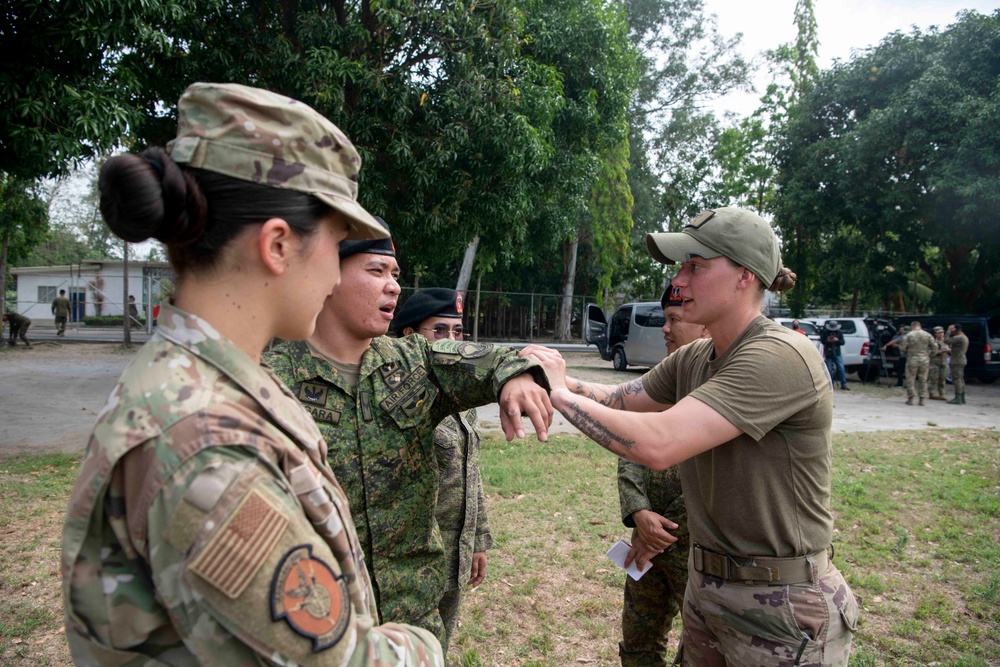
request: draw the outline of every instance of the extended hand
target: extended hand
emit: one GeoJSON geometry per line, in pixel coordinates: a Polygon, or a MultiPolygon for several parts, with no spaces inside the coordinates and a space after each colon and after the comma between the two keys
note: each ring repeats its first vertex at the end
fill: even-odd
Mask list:
{"type": "Polygon", "coordinates": [[[474,552],[472,558],[471,577],[468,583],[471,587],[476,587],[485,580],[488,559],[486,552],[474,552]]]}
{"type": "Polygon", "coordinates": [[[543,346],[531,344],[520,350],[519,356],[523,358],[531,358],[536,360],[545,372],[552,390],[566,386],[565,361],[558,351],[543,346]]]}
{"type": "Polygon", "coordinates": [[[547,441],[547,430],[551,423],[553,415],[553,408],[546,389],[536,383],[531,375],[526,373],[515,377],[506,382],[501,390],[499,399],[501,426],[508,442],[517,437],[523,439],[525,432],[521,419],[522,415],[527,416],[530,420],[540,441],[547,441]]]}
{"type": "Polygon", "coordinates": [[[632,514],[639,537],[643,543],[653,550],[664,551],[677,541],[676,537],[668,531],[677,529],[679,525],[651,510],[638,510],[632,514]]]}

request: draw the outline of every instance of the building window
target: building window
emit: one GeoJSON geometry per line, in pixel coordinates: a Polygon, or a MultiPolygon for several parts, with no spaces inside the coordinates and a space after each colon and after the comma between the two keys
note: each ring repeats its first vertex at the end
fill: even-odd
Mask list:
{"type": "Polygon", "coordinates": [[[53,286],[38,286],[38,296],[37,303],[47,304],[51,303],[56,297],[56,292],[57,288],[53,286]]]}

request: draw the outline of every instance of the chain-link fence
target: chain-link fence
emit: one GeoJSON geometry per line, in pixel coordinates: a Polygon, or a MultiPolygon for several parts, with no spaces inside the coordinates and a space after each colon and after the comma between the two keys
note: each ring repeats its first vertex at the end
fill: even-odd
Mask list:
{"type": "MultiPolygon", "coordinates": [[[[524,342],[556,340],[559,313],[563,299],[561,295],[529,293],[485,291],[471,289],[466,292],[464,300],[464,324],[468,339],[480,341],[501,341],[524,342]]],[[[597,302],[593,297],[573,296],[571,300],[570,331],[569,342],[582,342],[582,325],[587,303],[597,302]]],[[[411,287],[403,287],[396,310],[416,291],[411,287]]]]}

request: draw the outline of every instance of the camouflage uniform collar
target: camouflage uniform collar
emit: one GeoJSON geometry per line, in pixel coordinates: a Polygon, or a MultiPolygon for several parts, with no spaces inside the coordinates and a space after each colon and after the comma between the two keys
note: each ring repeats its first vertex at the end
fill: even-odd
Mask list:
{"type": "Polygon", "coordinates": [[[172,304],[163,304],[163,309],[157,321],[157,331],[153,339],[159,338],[178,345],[217,369],[238,385],[264,409],[276,423],[295,439],[310,449],[325,449],[323,439],[314,423],[303,410],[288,411],[287,399],[296,400],[285,386],[276,378],[268,367],[256,364],[244,351],[222,335],[209,323],[196,315],[184,312],[172,304]]]}
{"type": "MultiPolygon", "coordinates": [[[[319,351],[314,349],[304,341],[286,343],[285,349],[290,356],[296,358],[297,363],[292,365],[291,373],[295,382],[302,382],[318,377],[352,395],[353,391],[347,384],[344,379],[319,351]]],[[[385,335],[373,339],[369,347],[362,356],[358,378],[359,385],[367,377],[386,365],[394,365],[400,363],[403,358],[398,347],[396,340],[385,335]]]]}

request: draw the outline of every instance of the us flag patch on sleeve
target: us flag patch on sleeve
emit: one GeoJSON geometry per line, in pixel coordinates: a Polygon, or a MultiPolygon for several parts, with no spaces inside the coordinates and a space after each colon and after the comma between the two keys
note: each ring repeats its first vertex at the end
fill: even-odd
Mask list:
{"type": "Polygon", "coordinates": [[[252,489],[230,517],[191,564],[190,569],[230,598],[235,599],[242,593],[282,535],[288,523],[288,519],[260,490],[252,489]]]}

